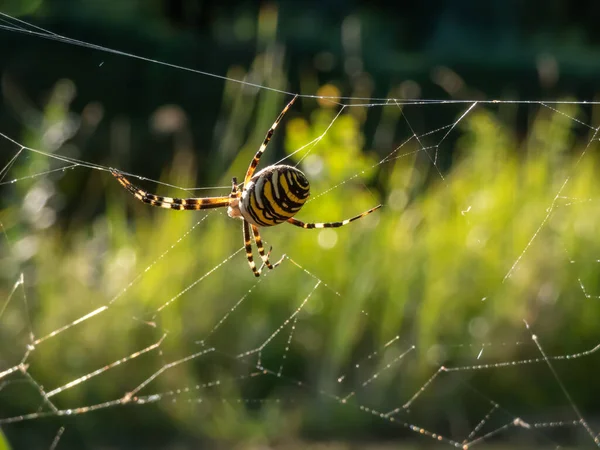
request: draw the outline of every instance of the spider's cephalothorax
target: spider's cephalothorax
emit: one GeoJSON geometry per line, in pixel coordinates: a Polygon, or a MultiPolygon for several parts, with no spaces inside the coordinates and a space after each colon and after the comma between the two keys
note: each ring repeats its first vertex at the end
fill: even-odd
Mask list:
{"type": "Polygon", "coordinates": [[[239,204],[240,215],[251,224],[261,226],[273,226],[281,223],[296,215],[308,198],[310,190],[309,183],[303,172],[293,167],[285,165],[273,165],[262,170],[252,177],[248,184],[244,186],[239,204]]]}
{"type": "Polygon", "coordinates": [[[241,191],[234,177],[230,196],[181,199],[157,196],[149,193],[133,185],[119,171],[112,169],[111,173],[116,177],[120,184],[141,201],[150,205],[178,210],[197,210],[224,207],[228,207],[228,213],[230,217],[242,219],[244,242],[248,263],[255,276],[260,276],[262,268],[257,268],[253,260],[250,233],[250,226],[264,266],[273,269],[282,261],[283,257],[273,265],[269,262],[270,251],[265,253],[258,227],[271,226],[286,222],[305,229],[320,228],[337,228],[363,217],[381,207],[379,205],[352,218],[337,222],[319,223],[305,223],[294,218],[308,198],[310,191],[309,183],[303,172],[293,167],[285,165],[272,165],[254,174],[262,155],[271,139],[274,131],[287,111],[295,101],[295,96],[283,110],[267,133],[265,140],[252,160],[246,174],[241,191]]]}

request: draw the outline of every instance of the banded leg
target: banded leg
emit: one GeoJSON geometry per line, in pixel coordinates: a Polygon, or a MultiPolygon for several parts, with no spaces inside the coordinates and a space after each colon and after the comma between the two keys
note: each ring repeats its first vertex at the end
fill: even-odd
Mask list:
{"type": "Polygon", "coordinates": [[[255,242],[257,246],[259,253],[263,262],[263,264],[259,270],[260,271],[262,267],[267,266],[271,270],[278,266],[283,260],[285,258],[285,254],[274,264],[270,264],[269,257],[273,248],[271,247],[266,255],[265,252],[261,237],[259,231],[258,227],[254,225],[251,225],[254,237],[255,242]]]}
{"type": "Polygon", "coordinates": [[[238,198],[239,188],[237,184],[237,179],[238,178],[234,177],[232,179],[232,190],[229,197],[232,198],[238,198]]]}
{"type": "Polygon", "coordinates": [[[199,210],[223,207],[229,206],[230,202],[230,196],[197,198],[175,198],[159,196],[149,193],[137,187],[130,182],[119,172],[113,169],[111,172],[122,186],[139,200],[152,206],[174,209],[175,210],[199,210]]]}
{"type": "Polygon", "coordinates": [[[244,244],[248,263],[255,276],[258,277],[260,276],[260,270],[257,269],[253,258],[250,233],[248,222],[242,218],[243,224],[243,230],[244,244]]]}
{"type": "Polygon", "coordinates": [[[269,143],[277,126],[290,107],[292,106],[296,99],[297,95],[293,97],[293,98],[282,111],[277,118],[267,133],[265,139],[263,143],[257,152],[249,166],[244,181],[244,185],[246,186],[253,175],[257,166],[258,166],[261,157],[269,143]]]}
{"type": "Polygon", "coordinates": [[[351,222],[359,219],[366,216],[371,213],[380,208],[383,205],[379,205],[351,218],[339,222],[319,223],[305,223],[294,218],[290,218],[286,221],[294,225],[306,229],[334,228],[340,227],[346,225],[351,222]]]}

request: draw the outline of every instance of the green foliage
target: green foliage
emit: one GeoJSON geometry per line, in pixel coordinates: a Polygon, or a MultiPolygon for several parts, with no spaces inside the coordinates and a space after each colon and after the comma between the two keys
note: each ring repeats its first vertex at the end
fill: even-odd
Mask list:
{"type": "MultiPolygon", "coordinates": [[[[273,248],[273,256],[288,255],[281,266],[257,281],[251,274],[242,251],[241,223],[229,219],[224,211],[185,213],[149,208],[124,191],[107,172],[78,167],[57,177],[55,172],[18,182],[4,197],[0,218],[10,246],[3,254],[0,299],[6,299],[21,273],[25,281],[1,315],[0,353],[9,361],[19,361],[32,331],[36,340],[71,323],[75,325],[39,342],[27,361],[34,377],[48,392],[105,367],[100,374],[52,395],[59,409],[122,398],[162,368],[169,367],[136,394],[162,393],[178,402],[159,401],[160,419],[150,407],[139,407],[127,422],[129,431],[142,430],[149,439],[170,427],[227,444],[273,442],[307,433],[317,435],[373,433],[373,424],[358,408],[327,402],[319,392],[345,396],[376,372],[379,376],[368,388],[366,400],[385,412],[411,397],[441,365],[473,364],[481,342],[497,343],[490,361],[514,361],[524,357],[522,342],[531,340],[521,321],[532,322],[550,354],[583,351],[595,340],[597,308],[580,286],[595,294],[600,290],[593,264],[600,254],[596,223],[600,222],[597,142],[575,125],[590,122],[576,106],[531,109],[527,136],[514,135],[519,125],[505,106],[478,105],[458,124],[444,147],[423,149],[424,143],[406,134],[405,109],[395,105],[337,108],[302,97],[289,112],[264,157],[263,166],[279,160],[279,144],[283,142],[288,164],[299,164],[311,181],[311,199],[297,217],[307,221],[331,221],[349,217],[383,202],[383,209],[341,229],[303,230],[285,225],[264,229],[263,237],[273,248]],[[371,114],[378,114],[375,136],[389,136],[375,149],[365,131],[371,114]],[[253,371],[260,353],[260,363],[282,376],[257,377],[253,371]],[[258,347],[282,325],[286,325],[261,352],[238,356],[258,347]],[[377,349],[381,353],[367,361],[362,373],[354,365],[377,349]],[[52,202],[62,196],[69,209],[60,212],[52,202]],[[432,162],[438,155],[449,160],[447,170],[432,162]],[[97,314],[77,324],[73,323],[93,311],[97,314]],[[152,419],[159,422],[151,432],[147,428],[152,419]],[[289,351],[284,350],[293,325],[289,351]],[[398,345],[384,347],[394,337],[398,345]]],[[[174,158],[160,180],[180,186],[207,185],[194,179],[200,164],[226,195],[232,175],[240,178],[284,101],[280,95],[241,91],[239,85],[227,85],[220,113],[217,149],[200,163],[191,148],[185,114],[175,107],[163,109],[163,118],[182,118],[173,128],[174,158]]],[[[23,141],[33,148],[64,152],[63,143],[77,131],[71,106],[75,85],[61,80],[52,91],[37,127],[31,123],[23,141]]],[[[543,410],[554,402],[555,389],[529,371],[503,372],[498,368],[481,381],[489,398],[505,398],[507,408],[543,410]]],[[[420,408],[434,430],[444,423],[448,414],[466,414],[458,407],[462,392],[442,376],[420,408]]],[[[266,86],[284,87],[285,75],[272,50],[258,56],[247,74],[235,67],[228,75],[240,79],[250,75],[266,86]]],[[[31,152],[11,168],[11,176],[20,178],[50,170],[49,158],[31,152]]],[[[585,402],[587,386],[594,383],[594,370],[572,371],[578,382],[572,394],[584,399],[580,406],[596,411],[593,400],[585,402]]],[[[40,400],[31,393],[2,402],[16,414],[36,409],[40,400]]],[[[144,188],[166,195],[182,195],[180,191],[139,181],[144,188]]],[[[427,130],[436,129],[435,119],[424,115],[427,130]]],[[[449,122],[456,121],[465,110],[458,110],[449,122]]],[[[478,403],[465,400],[468,411],[478,403]]]]}
{"type": "MultiPolygon", "coordinates": [[[[184,213],[148,208],[126,193],[107,172],[82,167],[30,178],[55,168],[48,157],[24,149],[8,174],[20,182],[2,188],[0,204],[0,353],[4,365],[18,364],[32,339],[42,339],[29,354],[26,371],[40,384],[35,387],[17,372],[0,387],[1,418],[40,410],[39,388],[49,392],[58,409],[87,406],[119,399],[143,385],[137,395],[160,393],[164,398],[155,405],[114,407],[69,418],[64,440],[78,433],[85,442],[120,440],[118,424],[138,440],[152,441],[157,436],[205,438],[229,447],[258,446],[305,437],[381,438],[382,424],[356,407],[360,402],[388,412],[410,398],[443,365],[450,367],[536,358],[540,356],[522,322],[531,323],[549,355],[573,354],[597,344],[600,195],[598,142],[581,123],[596,123],[581,106],[478,104],[450,133],[442,148],[424,148],[405,124],[429,131],[458,120],[464,108],[448,114],[441,105],[345,107],[303,96],[286,116],[261,164],[299,164],[311,181],[311,200],[297,217],[310,222],[347,218],[382,202],[383,209],[342,229],[303,230],[283,224],[263,231],[275,259],[288,254],[279,268],[256,281],[243,255],[240,223],[229,219],[224,211],[184,213]],[[259,346],[283,326],[262,351],[239,356],[259,346]],[[263,375],[255,367],[259,363],[282,376],[263,375]],[[330,399],[357,391],[344,403],[330,399]],[[375,373],[378,378],[365,389],[360,386],[375,373]],[[517,112],[529,115],[525,125],[517,112]]],[[[78,48],[67,64],[61,51],[38,39],[14,66],[5,78],[6,101],[24,125],[20,141],[33,148],[92,161],[148,176],[146,160],[158,165],[174,156],[160,173],[161,182],[181,186],[221,185],[224,189],[193,191],[195,195],[227,195],[232,176],[240,178],[286,99],[278,93],[225,82],[221,104],[210,100],[221,94],[208,77],[155,65],[142,74],[138,61],[78,48]],[[135,141],[151,113],[152,143],[135,141]],[[87,146],[97,134],[102,148],[99,160],[87,146]],[[74,105],[77,86],[81,102],[98,99],[104,104],[74,105]],[[54,81],[66,73],[75,80],[54,81]]],[[[320,12],[302,7],[297,15],[267,6],[256,12],[245,9],[216,18],[197,40],[164,19],[159,2],[85,2],[84,9],[64,8],[63,2],[9,1],[2,11],[13,15],[36,14],[78,28],[77,36],[160,60],[182,64],[275,89],[341,95],[331,80],[343,65],[350,78],[339,82],[345,95],[375,97],[374,86],[393,84],[388,78],[413,78],[390,90],[389,98],[418,93],[437,62],[465,64],[458,49],[476,66],[487,94],[506,83],[505,72],[489,67],[520,68],[538,50],[512,40],[491,63],[472,31],[430,41],[429,52],[398,50],[382,28],[424,38],[422,23],[405,17],[407,27],[377,26],[382,17],[346,13],[343,37],[355,36],[365,51],[341,44],[337,18],[320,33],[321,43],[300,59],[288,49],[312,45],[305,34],[320,12]],[[103,19],[115,29],[109,38],[96,28],[103,19]],[[293,36],[285,54],[276,37],[293,36]],[[297,87],[289,88],[288,74],[300,73],[297,87]],[[230,57],[251,62],[247,65],[230,65],[230,57]],[[304,57],[316,61],[308,70],[304,57]]],[[[566,404],[546,366],[524,366],[460,372],[460,380],[442,373],[411,408],[411,420],[441,431],[482,418],[482,399],[469,397],[466,383],[512,412],[541,416],[566,404]]],[[[557,371],[586,417],[598,414],[597,396],[590,394],[600,368],[593,358],[557,362],[557,371]]],[[[595,77],[593,51],[581,44],[579,58],[557,56],[570,86],[577,71],[595,77]]],[[[467,96],[463,79],[442,69],[434,78],[450,95],[467,96]]],[[[140,180],[140,186],[167,195],[182,195],[183,191],[140,180]]],[[[40,419],[24,423],[24,440],[48,424],[40,419]]],[[[0,449],[9,448],[6,437],[0,433],[0,449]]]]}
{"type": "Polygon", "coordinates": [[[2,5],[2,13],[15,17],[26,15],[34,14],[43,4],[43,0],[6,0],[2,5]]]}
{"type": "MultiPolygon", "coordinates": [[[[305,220],[333,220],[359,212],[383,200],[384,209],[343,229],[305,231],[284,225],[263,231],[276,256],[284,252],[291,258],[255,285],[242,252],[218,266],[242,245],[240,224],[218,212],[190,214],[148,208],[128,195],[104,172],[91,172],[91,183],[106,196],[106,211],[91,222],[39,229],[5,220],[14,213],[2,213],[11,240],[36,239],[37,251],[18,268],[36,281],[26,284],[33,330],[38,338],[106,304],[106,312],[38,345],[29,362],[44,385],[56,387],[157,342],[166,331],[160,355],[152,351],[60,395],[58,405],[93,404],[107,398],[119,398],[165,364],[214,346],[229,357],[209,354],[177,366],[152,382],[149,391],[158,393],[220,379],[220,386],[195,393],[212,405],[201,426],[188,428],[217,440],[261,442],[324,428],[310,419],[319,398],[272,381],[250,389],[231,374],[242,373],[232,357],[260,345],[314,291],[298,319],[284,370],[285,376],[341,395],[343,390],[331,383],[357,358],[397,336],[418,349],[400,371],[406,382],[400,388],[386,372],[370,392],[385,404],[388,397],[406,398],[441,364],[455,365],[465,356],[461,344],[482,342],[515,342],[514,330],[522,330],[522,319],[533,321],[547,348],[581,349],[581,344],[592,340],[596,330],[593,305],[587,302],[577,282],[596,290],[595,276],[586,263],[600,255],[597,232],[600,211],[594,203],[579,201],[600,196],[597,155],[589,151],[580,159],[588,138],[579,139],[572,131],[577,110],[568,107],[558,112],[540,109],[534,117],[528,138],[519,142],[494,110],[480,107],[461,122],[451,169],[427,182],[432,163],[414,143],[402,148],[404,156],[379,165],[364,147],[359,117],[347,111],[333,122],[333,109],[315,109],[309,121],[295,115],[285,128],[287,153],[313,142],[292,157],[310,173],[314,198],[299,215],[305,220]],[[222,403],[222,398],[256,398],[303,398],[295,408],[267,404],[255,411],[244,403],[222,403]],[[216,331],[214,327],[244,295],[246,299],[216,331]],[[296,266],[296,262],[322,281],[315,291],[317,280],[296,266]],[[370,188],[375,182],[383,188],[380,195],[370,188]]],[[[526,382],[522,391],[514,387],[515,378],[492,371],[491,398],[508,391],[542,404],[547,401],[526,382]]],[[[164,179],[182,185],[192,184],[189,159],[182,153],[164,179]]],[[[263,364],[279,364],[288,331],[262,351],[263,364]]],[[[198,417],[180,404],[163,404],[164,412],[184,426],[198,417]]],[[[501,350],[502,360],[520,359],[519,346],[501,350]]],[[[5,322],[3,334],[17,333],[23,322],[5,322]]],[[[454,406],[451,399],[432,410],[439,413],[454,406]]],[[[3,351],[15,352],[14,342],[3,339],[3,351]]],[[[346,409],[338,420],[351,420],[346,409]]],[[[254,354],[241,364],[253,364],[254,354]]],[[[398,354],[388,353],[381,364],[398,354]]],[[[142,407],[137,420],[145,420],[142,407]]]]}
{"type": "Polygon", "coordinates": [[[11,448],[5,436],[0,429],[0,450],[10,450],[11,448]]]}

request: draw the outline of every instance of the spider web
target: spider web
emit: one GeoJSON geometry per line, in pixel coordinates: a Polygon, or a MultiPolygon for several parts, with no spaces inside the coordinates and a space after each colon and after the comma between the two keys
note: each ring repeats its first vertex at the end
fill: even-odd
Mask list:
{"type": "MultiPolygon", "coordinates": [[[[600,249],[597,237],[600,193],[593,174],[597,164],[598,127],[592,102],[406,100],[397,98],[319,97],[336,108],[314,132],[299,139],[281,162],[301,165],[319,186],[305,210],[326,201],[336,213],[352,212],[334,205],[349,192],[355,196],[354,213],[377,203],[376,193],[365,185],[372,174],[386,174],[390,188],[382,211],[341,230],[313,233],[276,227],[265,236],[276,251],[287,253],[280,267],[255,280],[247,268],[238,228],[221,211],[183,215],[147,211],[113,182],[108,165],[70,156],[69,142],[76,134],[68,120],[46,126],[39,146],[29,146],[0,131],[3,159],[0,180],[4,200],[0,223],[3,242],[0,308],[2,363],[0,367],[0,425],[8,436],[47,435],[47,448],[60,448],[63,437],[96,421],[107,428],[126,418],[132,435],[146,433],[166,416],[185,428],[201,420],[204,435],[217,440],[240,440],[239,423],[274,423],[288,434],[301,429],[336,437],[335,418],[349,428],[368,423],[382,437],[437,442],[441,448],[469,448],[504,441],[557,447],[575,445],[600,446],[600,428],[593,405],[600,339],[592,319],[598,314],[600,249]],[[62,229],[59,209],[51,207],[61,177],[98,177],[110,195],[104,216],[94,223],[90,237],[73,240],[74,228],[63,236],[65,250],[45,247],[62,229]],[[334,181],[324,176],[329,140],[338,132],[337,124],[356,113],[394,117],[395,127],[382,125],[375,134],[376,153],[334,181]],[[527,153],[519,163],[533,171],[548,154],[549,172],[511,180],[513,192],[498,192],[495,169],[507,156],[508,143],[499,138],[491,149],[477,147],[478,132],[494,134],[512,108],[528,108],[538,119],[529,122],[527,153]],[[356,255],[353,278],[314,268],[317,251],[334,264],[336,246],[356,255]],[[461,284],[450,285],[444,275],[465,259],[484,269],[461,275],[461,284]],[[53,269],[51,261],[36,258],[37,252],[55,253],[69,267],[53,269]],[[155,213],[157,227],[179,232],[166,235],[148,228],[140,218],[155,213]],[[465,324],[455,309],[468,303],[472,318],[465,324]],[[510,210],[510,222],[494,224],[496,212],[510,210]],[[569,329],[584,328],[586,342],[569,336],[569,329]],[[453,145],[467,153],[450,165],[453,145]],[[589,398],[574,397],[572,388],[583,385],[589,398]],[[435,190],[429,201],[418,201],[421,191],[435,190]],[[416,245],[428,235],[433,249],[416,245]],[[127,222],[135,223],[128,234],[118,234],[127,222]],[[301,252],[303,246],[315,249],[312,258],[301,252]],[[398,298],[398,306],[382,302],[382,298],[398,298]],[[477,158],[467,151],[488,153],[489,158],[477,158]],[[220,246],[204,236],[220,236],[220,246]],[[388,278],[392,266],[400,282],[388,278]],[[379,239],[378,230],[395,241],[379,239]],[[569,143],[568,149],[558,148],[556,142],[569,143]],[[505,303],[518,312],[506,314],[505,303]],[[560,291],[554,281],[571,288],[560,291]]],[[[275,92],[282,103],[295,93],[199,71],[66,38],[4,16],[3,30],[70,44],[219,79],[240,87],[275,92]]],[[[143,183],[162,183],[131,173],[143,183]]],[[[176,183],[165,186],[193,191],[176,183]]],[[[301,100],[318,97],[299,93],[301,100]]]]}

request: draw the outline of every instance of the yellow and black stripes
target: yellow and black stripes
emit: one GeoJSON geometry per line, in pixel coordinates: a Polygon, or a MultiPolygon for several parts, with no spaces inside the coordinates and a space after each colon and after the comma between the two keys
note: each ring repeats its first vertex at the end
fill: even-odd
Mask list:
{"type": "Polygon", "coordinates": [[[272,250],[272,246],[266,254],[265,253],[264,248],[258,227],[254,225],[251,225],[254,236],[254,239],[260,256],[263,262],[263,266],[267,266],[271,270],[278,266],[284,258],[285,256],[284,254],[276,263],[272,264],[269,260],[270,255],[272,250]]]}
{"type": "Polygon", "coordinates": [[[236,178],[232,178],[232,190],[228,196],[184,199],[159,196],[147,192],[135,186],[118,171],[111,168],[112,174],[124,188],[139,200],[153,206],[177,210],[198,210],[223,207],[228,207],[227,213],[230,217],[242,219],[244,246],[248,263],[254,275],[259,277],[264,266],[272,270],[281,263],[285,255],[273,264],[269,261],[271,248],[266,254],[259,231],[259,226],[273,226],[286,221],[293,225],[306,229],[337,228],[364,217],[381,207],[381,204],[352,218],[337,222],[323,223],[305,223],[294,218],[307,200],[310,194],[310,185],[304,173],[294,167],[283,165],[270,166],[254,174],[261,157],[268,145],[277,126],[296,99],[295,96],[282,111],[267,133],[263,143],[249,165],[244,181],[243,188],[238,187],[236,178]],[[263,264],[258,269],[253,258],[250,225],[255,243],[263,264]]]}
{"type": "Polygon", "coordinates": [[[351,218],[339,222],[317,223],[305,223],[296,219],[292,218],[287,219],[287,222],[299,227],[306,229],[337,228],[348,224],[353,221],[357,220],[373,212],[381,207],[383,205],[379,205],[351,218]]]}
{"type": "Polygon", "coordinates": [[[244,245],[247,259],[251,269],[256,277],[259,277],[264,266],[267,266],[271,271],[275,268],[282,262],[285,257],[285,254],[276,262],[274,264],[270,262],[269,258],[271,253],[272,247],[266,254],[264,248],[258,227],[254,225],[251,225],[255,243],[262,261],[261,268],[257,269],[253,258],[249,226],[248,222],[244,220],[243,225],[244,245]]]}
{"type": "Polygon", "coordinates": [[[198,198],[187,198],[187,199],[158,196],[149,193],[135,186],[125,178],[122,174],[115,170],[111,170],[112,175],[116,177],[120,184],[131,193],[139,200],[150,205],[165,208],[177,210],[198,210],[225,207],[229,206],[231,196],[198,198]]]}
{"type": "Polygon", "coordinates": [[[266,255],[265,253],[264,246],[257,226],[251,224],[252,231],[257,248],[263,262],[263,265],[266,265],[271,270],[275,267],[270,263],[269,259],[272,248],[271,247],[266,255]]]}
{"type": "Polygon", "coordinates": [[[254,261],[253,258],[252,250],[250,233],[249,226],[247,221],[242,219],[243,221],[243,232],[244,244],[247,260],[250,267],[256,277],[260,277],[260,270],[258,270],[254,261]]]}
{"type": "Polygon", "coordinates": [[[297,95],[292,98],[292,99],[286,106],[279,115],[267,133],[263,143],[255,155],[249,166],[244,180],[244,184],[247,185],[251,179],[259,162],[262,155],[266,149],[273,135],[275,130],[282,119],[286,113],[296,100],[297,95]]]}
{"type": "Polygon", "coordinates": [[[310,191],[309,183],[304,174],[293,166],[277,165],[268,167],[260,172],[245,186],[240,205],[241,212],[244,218],[254,225],[263,226],[273,226],[284,222],[295,215],[301,208],[308,198],[310,191]]]}

